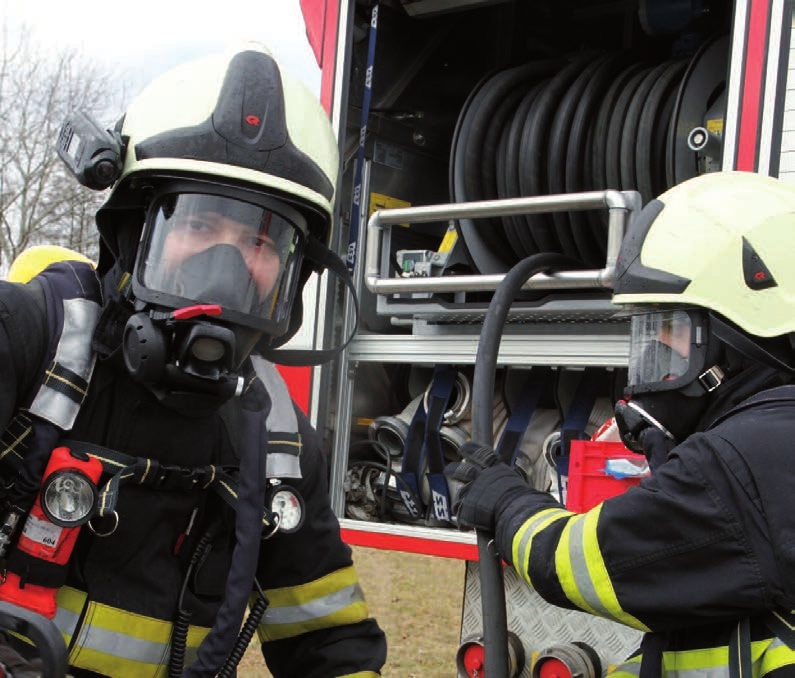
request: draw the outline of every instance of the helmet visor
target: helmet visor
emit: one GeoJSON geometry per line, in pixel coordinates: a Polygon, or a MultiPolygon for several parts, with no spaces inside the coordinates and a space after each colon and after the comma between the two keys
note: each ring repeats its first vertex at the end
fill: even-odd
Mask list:
{"type": "Polygon", "coordinates": [[[681,310],[670,310],[633,316],[631,320],[631,329],[628,372],[628,392],[633,393],[678,389],[689,383],[696,376],[703,362],[703,347],[705,339],[705,328],[695,313],[681,310]]]}
{"type": "Polygon", "coordinates": [[[173,306],[185,303],[217,304],[238,322],[244,317],[243,324],[266,329],[271,322],[281,322],[288,314],[301,257],[303,232],[296,224],[270,207],[226,196],[197,193],[169,193],[158,197],[152,203],[147,221],[147,233],[142,253],[137,263],[136,280],[144,289],[146,299],[173,306]]]}

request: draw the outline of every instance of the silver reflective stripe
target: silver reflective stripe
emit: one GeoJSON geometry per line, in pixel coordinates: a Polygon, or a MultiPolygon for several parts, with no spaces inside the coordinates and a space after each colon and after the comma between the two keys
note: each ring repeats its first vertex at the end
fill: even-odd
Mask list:
{"type": "MultiPolygon", "coordinates": [[[[64,321],[60,340],[56,349],[55,362],[73,372],[88,382],[93,372],[96,357],[91,346],[91,339],[99,317],[100,307],[94,302],[83,299],[64,300],[64,321]]],[[[66,395],[43,384],[29,408],[31,413],[52,423],[62,430],[71,430],[82,403],[76,402],[66,395]]]]}
{"type": "Polygon", "coordinates": [[[269,607],[261,623],[265,625],[274,624],[296,624],[324,617],[339,611],[354,603],[365,601],[360,584],[353,584],[328,595],[302,605],[285,607],[269,607]]]}
{"type": "Polygon", "coordinates": [[[568,525],[570,529],[569,548],[569,558],[577,589],[579,593],[588,605],[601,616],[621,622],[608,607],[602,601],[595,587],[594,582],[589,573],[586,555],[583,548],[584,544],[584,530],[586,523],[585,517],[580,515],[579,519],[570,521],[568,525]]]}
{"type": "Polygon", "coordinates": [[[64,608],[64,607],[59,606],[53,621],[59,630],[65,635],[71,637],[74,633],[78,623],[80,615],[64,608]]]}
{"type": "MultiPolygon", "coordinates": [[[[75,648],[92,650],[123,660],[160,666],[167,665],[171,650],[170,643],[151,641],[112,631],[88,624],[84,624],[73,644],[75,648]]],[[[53,621],[62,634],[70,638],[74,635],[81,615],[59,605],[53,621]]],[[[198,648],[187,646],[185,650],[186,663],[192,663],[197,658],[198,648]]],[[[105,611],[113,612],[111,607],[105,611]]],[[[78,658],[77,664],[82,664],[78,658]]]]}
{"type": "Polygon", "coordinates": [[[158,665],[168,662],[169,644],[145,640],[100,628],[95,626],[85,625],[80,631],[76,644],[83,648],[95,650],[121,659],[158,665]]]}
{"type": "Polygon", "coordinates": [[[296,439],[294,454],[269,450],[266,460],[266,475],[271,478],[301,478],[300,461],[300,444],[297,437],[298,425],[291,397],[284,381],[274,365],[259,356],[252,356],[252,361],[257,375],[263,383],[270,396],[271,402],[271,410],[267,418],[266,423],[270,438],[277,440],[282,432],[290,435],[296,439]]]}

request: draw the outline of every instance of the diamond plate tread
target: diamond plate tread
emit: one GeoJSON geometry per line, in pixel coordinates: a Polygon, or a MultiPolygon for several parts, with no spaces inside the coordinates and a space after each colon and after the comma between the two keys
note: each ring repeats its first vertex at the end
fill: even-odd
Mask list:
{"type": "MultiPolygon", "coordinates": [[[[520,678],[530,678],[532,660],[536,654],[553,645],[582,641],[595,650],[602,660],[603,674],[607,667],[620,663],[639,646],[643,634],[639,631],[583,612],[569,610],[546,603],[512,568],[505,567],[504,572],[508,629],[519,637],[528,656],[520,678]]],[[[479,570],[477,562],[467,562],[465,592],[461,630],[461,641],[482,636],[479,570]]]]}

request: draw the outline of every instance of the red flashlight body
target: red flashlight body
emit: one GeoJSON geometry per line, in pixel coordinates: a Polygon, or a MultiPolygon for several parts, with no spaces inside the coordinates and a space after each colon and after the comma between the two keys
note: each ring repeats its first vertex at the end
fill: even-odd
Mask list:
{"type": "MultiPolygon", "coordinates": [[[[55,524],[48,518],[42,509],[40,492],[27,518],[15,548],[29,556],[62,568],[66,568],[81,527],[62,527],[55,524]]],[[[28,583],[25,578],[10,568],[6,575],[6,580],[0,587],[0,599],[20,606],[50,618],[54,617],[57,609],[56,596],[58,588],[28,583]]],[[[46,467],[42,483],[43,489],[52,474],[63,471],[74,470],[84,473],[95,485],[99,480],[102,472],[102,464],[96,459],[88,457],[84,459],[76,458],[67,447],[59,447],[54,450],[46,467]]]]}

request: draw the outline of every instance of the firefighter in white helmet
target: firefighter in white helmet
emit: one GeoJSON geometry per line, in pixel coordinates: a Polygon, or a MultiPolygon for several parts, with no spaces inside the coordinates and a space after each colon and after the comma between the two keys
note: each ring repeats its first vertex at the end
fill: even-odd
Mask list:
{"type": "Polygon", "coordinates": [[[795,186],[756,174],[727,172],[703,175],[676,186],[646,206],[631,225],[620,250],[613,301],[632,316],[628,386],[615,411],[624,443],[646,454],[654,473],[635,487],[580,515],[569,511],[549,495],[530,488],[513,470],[497,461],[490,449],[471,445],[465,451],[466,461],[448,467],[448,477],[466,484],[458,498],[457,515],[461,529],[477,528],[494,534],[500,553],[548,602],[604,617],[647,632],[639,652],[611,673],[630,676],[795,676],[795,549],[795,514],[791,507],[795,470],[790,457],[795,433],[795,273],[791,253],[795,247],[795,186]]]}
{"type": "Polygon", "coordinates": [[[80,181],[91,188],[113,187],[97,218],[102,244],[97,270],[82,261],[58,261],[27,281],[0,282],[0,420],[3,491],[0,536],[10,579],[0,586],[0,599],[51,616],[68,644],[70,674],[80,676],[232,675],[255,630],[272,675],[287,678],[378,675],[387,655],[384,634],[370,615],[328,498],[326,463],[317,434],[291,399],[273,364],[266,360],[301,326],[301,290],[312,270],[344,271],[344,266],[329,249],[338,160],[331,124],[314,96],[280,67],[267,50],[251,44],[241,50],[188,63],[157,79],[140,94],[114,130],[97,130],[86,117],[76,116],[63,127],[58,151],[80,181]],[[47,559],[30,546],[45,529],[57,536],[60,522],[28,517],[51,450],[64,445],[75,458],[102,462],[95,504],[68,560],[47,559]],[[255,612],[240,632],[247,602],[255,612]]]}

